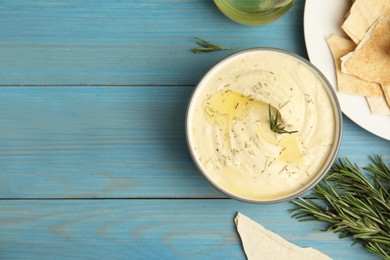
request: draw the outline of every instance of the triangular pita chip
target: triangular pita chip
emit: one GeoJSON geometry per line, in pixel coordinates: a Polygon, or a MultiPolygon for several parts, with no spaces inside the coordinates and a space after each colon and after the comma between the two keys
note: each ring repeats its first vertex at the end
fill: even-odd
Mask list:
{"type": "Polygon", "coordinates": [[[319,251],[312,248],[302,248],[289,242],[280,236],[266,229],[257,223],[240,213],[238,213],[235,219],[235,223],[243,245],[248,260],[256,259],[257,260],[267,260],[271,259],[276,260],[329,260],[332,259],[319,251]]]}
{"type": "Polygon", "coordinates": [[[326,39],[334,59],[335,66],[337,78],[338,91],[345,93],[361,95],[366,96],[372,96],[381,97],[383,94],[380,85],[376,83],[372,82],[368,82],[351,75],[346,74],[341,72],[341,62],[340,58],[352,51],[356,48],[356,44],[349,40],[337,35],[332,35],[326,38],[326,39]]]}
{"type": "Polygon", "coordinates": [[[357,47],[355,51],[342,58],[342,69],[346,69],[343,72],[349,73],[367,81],[376,82],[384,86],[390,86],[390,18],[385,17],[381,17],[367,33],[365,37],[357,47]]]}
{"type": "Polygon", "coordinates": [[[368,103],[372,114],[377,115],[390,115],[390,109],[385,100],[384,96],[380,96],[382,97],[366,97],[368,103]]]}
{"type": "Polygon", "coordinates": [[[382,89],[384,94],[385,99],[389,107],[390,107],[390,85],[382,85],[382,89]]]}
{"type": "Polygon", "coordinates": [[[390,0],[355,0],[351,8],[350,12],[347,18],[343,23],[342,28],[346,33],[355,43],[359,43],[361,41],[368,30],[377,19],[378,17],[383,16],[390,16],[390,0]]]}

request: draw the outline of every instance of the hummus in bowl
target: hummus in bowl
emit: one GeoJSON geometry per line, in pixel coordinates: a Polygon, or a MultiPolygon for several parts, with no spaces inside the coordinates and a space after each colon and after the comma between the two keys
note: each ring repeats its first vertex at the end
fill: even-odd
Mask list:
{"type": "Polygon", "coordinates": [[[186,122],[187,143],[194,162],[207,179],[218,189],[232,198],[255,203],[274,203],[293,199],[311,188],[323,178],[334,160],[340,145],[342,128],[342,118],[339,104],[332,88],[321,72],[303,58],[279,49],[263,48],[255,48],[236,53],[226,58],[213,67],[198,84],[194,91],[188,107],[186,122]]]}

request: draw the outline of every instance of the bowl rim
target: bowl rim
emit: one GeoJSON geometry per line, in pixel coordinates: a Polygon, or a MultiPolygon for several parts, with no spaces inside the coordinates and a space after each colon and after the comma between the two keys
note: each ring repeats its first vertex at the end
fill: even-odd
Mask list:
{"type": "Polygon", "coordinates": [[[320,70],[307,59],[299,55],[283,49],[268,47],[255,47],[253,48],[249,48],[233,53],[220,60],[209,69],[201,78],[194,88],[191,94],[187,105],[185,117],[185,130],[187,147],[191,157],[196,167],[202,174],[210,184],[225,195],[236,200],[254,204],[274,204],[289,201],[294,199],[309,191],[325,177],[332,166],[338,154],[340,148],[343,132],[343,119],[340,105],[335,91],[328,80],[320,70]],[[328,96],[333,109],[335,124],[334,129],[335,133],[334,142],[324,163],[315,176],[302,187],[295,192],[283,197],[278,197],[274,199],[253,199],[237,195],[224,188],[212,179],[202,167],[195,155],[190,138],[190,114],[192,113],[191,108],[196,103],[197,99],[195,99],[196,94],[202,90],[205,84],[201,84],[205,81],[226,62],[238,56],[252,52],[265,52],[281,54],[288,56],[300,62],[313,71],[323,83],[323,86],[328,96]]]}

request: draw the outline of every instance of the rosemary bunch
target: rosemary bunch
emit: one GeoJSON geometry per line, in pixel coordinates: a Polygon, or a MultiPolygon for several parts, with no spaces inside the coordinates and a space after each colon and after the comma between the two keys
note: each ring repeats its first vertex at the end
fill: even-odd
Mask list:
{"type": "Polygon", "coordinates": [[[340,237],[351,237],[356,243],[360,243],[369,251],[379,256],[384,259],[390,259],[390,171],[389,166],[385,164],[380,156],[370,157],[372,164],[363,169],[368,172],[368,179],[365,176],[356,164],[352,164],[348,159],[340,160],[334,164],[327,177],[314,188],[312,194],[292,201],[295,206],[291,211],[293,217],[302,221],[309,220],[318,220],[328,223],[327,231],[328,230],[340,233],[340,237]]]}
{"type": "Polygon", "coordinates": [[[204,40],[198,37],[194,37],[195,40],[197,45],[199,45],[200,46],[192,49],[190,50],[194,53],[199,53],[216,51],[223,50],[233,50],[236,48],[225,47],[218,45],[218,44],[207,41],[204,40]]]}

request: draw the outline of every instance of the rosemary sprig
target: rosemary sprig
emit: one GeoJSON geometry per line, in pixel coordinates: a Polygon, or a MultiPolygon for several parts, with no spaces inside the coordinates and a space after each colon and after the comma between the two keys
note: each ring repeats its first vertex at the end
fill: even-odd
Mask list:
{"type": "Polygon", "coordinates": [[[351,237],[355,243],[360,243],[370,252],[384,259],[390,259],[390,167],[384,163],[381,156],[378,155],[375,157],[370,156],[371,164],[363,169],[368,172],[367,178],[356,164],[351,163],[348,159],[339,159],[338,163],[335,163],[331,169],[328,176],[315,187],[310,195],[291,201],[296,206],[290,210],[292,217],[296,218],[302,221],[309,220],[318,220],[328,223],[326,230],[340,233],[340,237],[351,237]]]}
{"type": "Polygon", "coordinates": [[[282,127],[281,123],[278,123],[279,117],[280,117],[280,113],[278,110],[275,117],[273,117],[271,110],[271,106],[269,103],[268,113],[269,111],[269,117],[270,127],[273,132],[280,134],[282,134],[286,133],[290,134],[298,132],[299,131],[289,131],[285,130],[285,127],[282,127]]]}
{"type": "Polygon", "coordinates": [[[235,48],[226,47],[220,46],[217,44],[207,41],[204,40],[198,37],[194,37],[195,41],[196,39],[196,44],[200,46],[192,49],[190,50],[194,53],[200,53],[216,51],[223,50],[234,50],[235,48]]]}

